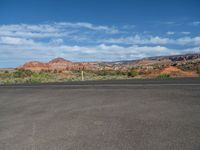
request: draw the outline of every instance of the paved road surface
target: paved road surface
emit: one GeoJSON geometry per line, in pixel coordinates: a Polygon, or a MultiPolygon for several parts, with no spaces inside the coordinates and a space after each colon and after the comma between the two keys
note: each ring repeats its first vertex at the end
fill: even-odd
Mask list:
{"type": "Polygon", "coordinates": [[[0,86],[0,149],[3,150],[94,150],[200,150],[200,78],[192,79],[149,80],[142,80],[85,82],[37,85],[0,86]]]}

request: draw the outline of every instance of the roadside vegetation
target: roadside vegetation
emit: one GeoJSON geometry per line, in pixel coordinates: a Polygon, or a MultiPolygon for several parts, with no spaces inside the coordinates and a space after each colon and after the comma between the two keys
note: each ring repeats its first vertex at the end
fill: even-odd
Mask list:
{"type": "Polygon", "coordinates": [[[128,72],[128,77],[135,77],[139,75],[139,72],[133,69],[128,72]]]}
{"type": "Polygon", "coordinates": [[[170,78],[170,74],[161,74],[157,77],[160,79],[165,79],[170,78]]]}
{"type": "MultiPolygon", "coordinates": [[[[20,84],[24,83],[28,84],[37,83],[60,82],[73,81],[81,81],[82,77],[81,76],[81,72],[80,70],[68,71],[61,71],[57,70],[49,71],[51,70],[34,71],[19,69],[11,69],[7,70],[3,69],[5,70],[0,70],[0,84],[20,84]]],[[[84,73],[84,80],[105,80],[126,79],[137,79],[152,78],[165,79],[175,77],[179,77],[176,75],[181,73],[180,72],[176,73],[172,72],[166,73],[159,73],[159,69],[147,69],[147,70],[139,68],[131,68],[128,70],[85,70],[84,73]]],[[[195,68],[197,73],[200,75],[200,71],[199,66],[195,68]]]]}
{"type": "MultiPolygon", "coordinates": [[[[58,70],[50,71],[35,71],[25,70],[19,69],[21,70],[15,70],[13,69],[12,71],[8,70],[2,71],[0,71],[0,84],[14,84],[29,83],[27,84],[36,83],[41,83],[54,82],[73,81],[80,81],[81,79],[81,71],[56,71],[58,70]]],[[[111,70],[103,70],[95,71],[91,70],[87,70],[85,71],[84,72],[84,80],[104,80],[121,79],[125,79],[134,78],[138,76],[140,74],[134,70],[127,71],[111,70]]]]}

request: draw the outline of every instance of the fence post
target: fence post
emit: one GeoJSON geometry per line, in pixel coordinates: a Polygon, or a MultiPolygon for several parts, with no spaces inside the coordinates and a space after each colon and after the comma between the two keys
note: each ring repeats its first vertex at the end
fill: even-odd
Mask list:
{"type": "Polygon", "coordinates": [[[81,74],[81,78],[83,82],[84,80],[84,73],[82,69],[81,74]]]}

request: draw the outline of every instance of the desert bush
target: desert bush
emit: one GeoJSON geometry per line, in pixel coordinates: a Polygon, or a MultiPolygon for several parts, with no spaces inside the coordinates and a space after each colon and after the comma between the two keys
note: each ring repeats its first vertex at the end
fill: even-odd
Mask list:
{"type": "Polygon", "coordinates": [[[33,73],[31,77],[34,78],[49,78],[51,76],[47,73],[43,73],[39,72],[41,73],[33,73]]]}
{"type": "Polygon", "coordinates": [[[52,73],[54,71],[50,70],[42,70],[38,72],[41,74],[44,73],[52,73]]]}
{"type": "Polygon", "coordinates": [[[29,77],[34,73],[30,70],[18,70],[14,72],[13,73],[13,77],[16,78],[22,78],[29,77]]]}
{"type": "Polygon", "coordinates": [[[128,77],[134,77],[140,74],[135,70],[132,70],[128,72],[128,77]]]}
{"type": "Polygon", "coordinates": [[[79,70],[73,70],[72,73],[79,74],[82,72],[79,70]]]}
{"type": "Polygon", "coordinates": [[[54,69],[53,73],[56,73],[54,74],[58,73],[58,70],[57,69],[54,69]]]}
{"type": "Polygon", "coordinates": [[[169,78],[171,76],[168,74],[161,74],[157,77],[161,79],[169,78]]]}
{"type": "Polygon", "coordinates": [[[116,73],[118,75],[127,75],[127,71],[123,71],[117,70],[116,73]]]}
{"type": "Polygon", "coordinates": [[[4,74],[8,74],[9,72],[10,71],[6,70],[5,69],[4,74]]]}

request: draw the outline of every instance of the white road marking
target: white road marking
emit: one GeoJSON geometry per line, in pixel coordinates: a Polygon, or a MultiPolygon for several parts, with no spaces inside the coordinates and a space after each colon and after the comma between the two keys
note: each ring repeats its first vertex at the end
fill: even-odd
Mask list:
{"type": "Polygon", "coordinates": [[[3,87],[10,88],[8,87],[13,88],[33,88],[48,87],[121,87],[119,86],[124,87],[130,87],[145,86],[143,87],[148,86],[200,86],[200,84],[196,83],[198,84],[193,83],[195,84],[188,83],[190,84],[167,84],[163,83],[165,84],[93,84],[95,85],[91,84],[87,84],[83,85],[79,84],[75,85],[12,85],[4,86],[0,86],[0,88],[5,88],[3,87]]]}

